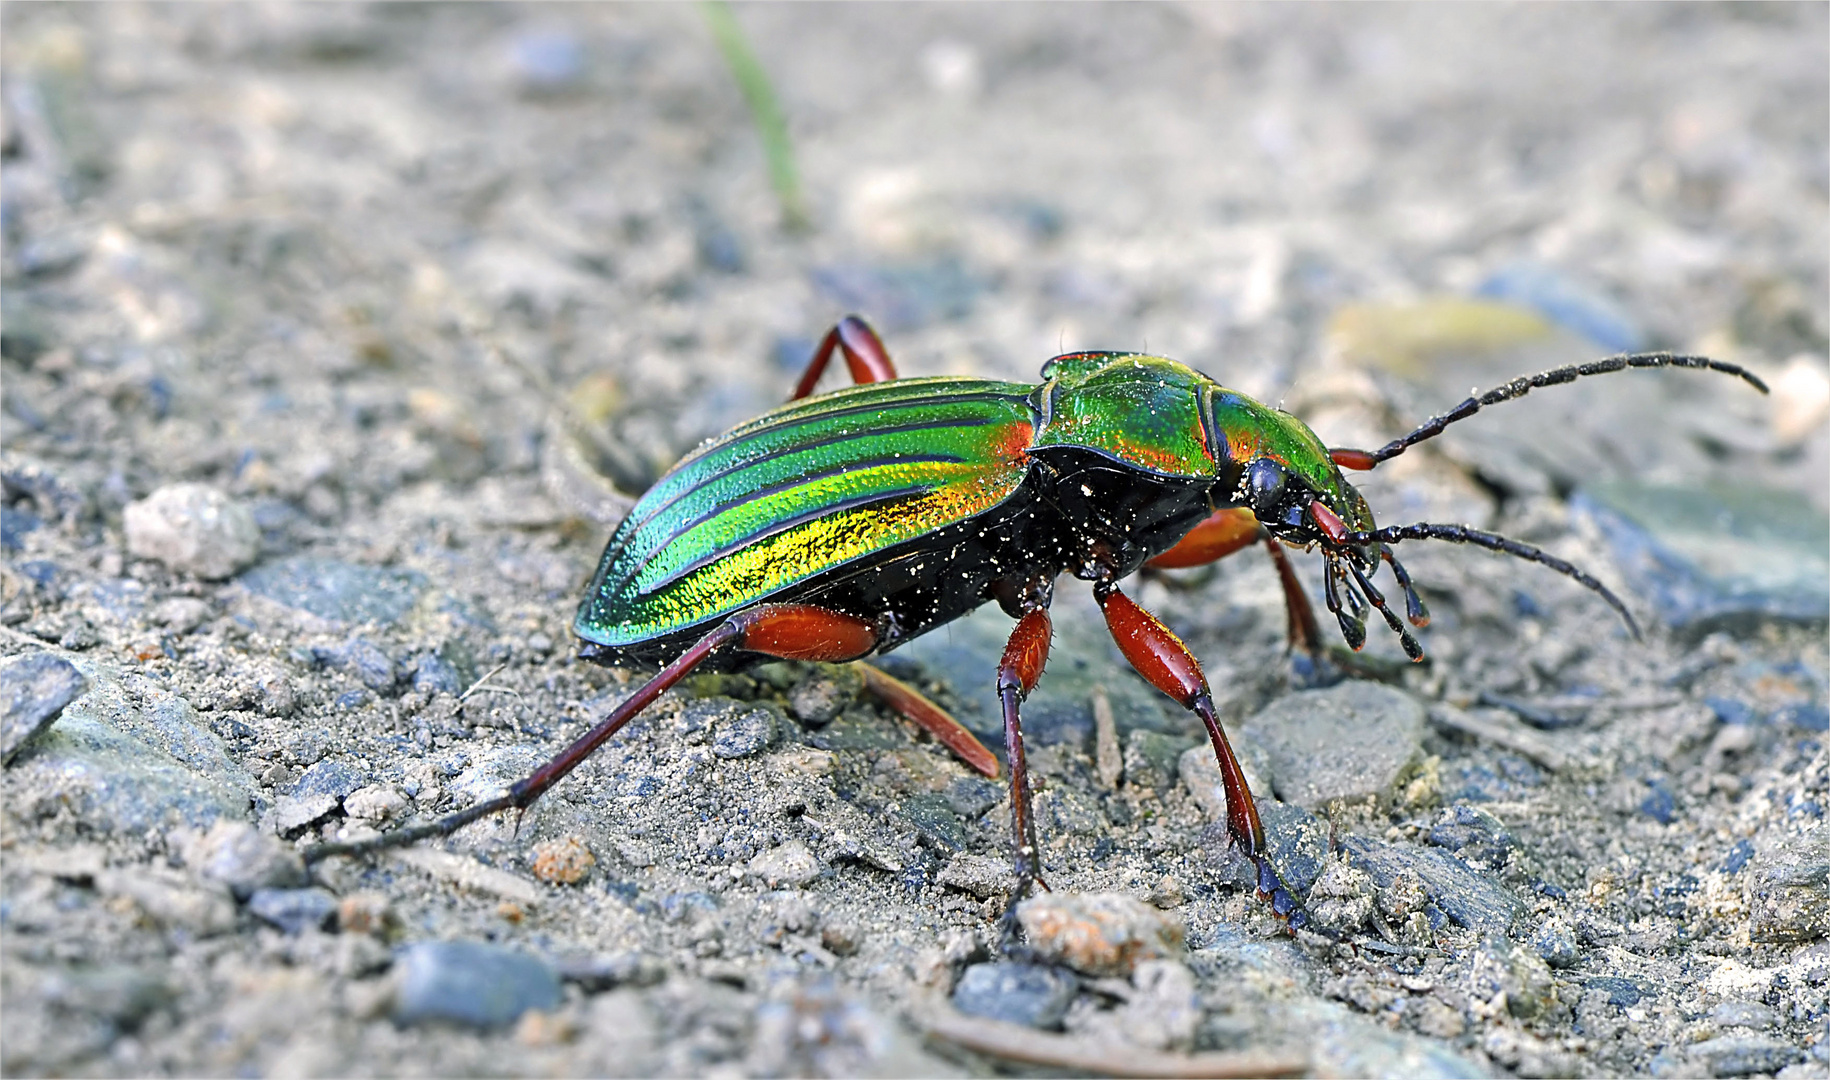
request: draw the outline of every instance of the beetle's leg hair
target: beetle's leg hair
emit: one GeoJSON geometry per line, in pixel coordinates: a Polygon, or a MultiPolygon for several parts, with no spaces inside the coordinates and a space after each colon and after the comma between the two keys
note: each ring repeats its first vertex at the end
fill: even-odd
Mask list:
{"type": "Polygon", "coordinates": [[[860,663],[866,691],[890,708],[926,730],[971,768],[989,778],[996,779],[1000,774],[1000,764],[995,754],[948,712],[914,688],[868,663],[860,663]]]}
{"type": "Polygon", "coordinates": [[[1038,600],[1021,616],[1008,641],[998,669],[997,686],[1003,719],[1008,764],[1016,888],[1011,897],[1012,907],[1029,892],[1032,883],[1048,888],[1040,873],[1040,851],[1035,829],[1019,705],[1034,687],[1045,666],[1052,636],[1052,624],[1043,602],[1038,600]]]}
{"type": "Polygon", "coordinates": [[[1408,434],[1373,452],[1344,449],[1329,452],[1335,463],[1343,468],[1368,469],[1403,452],[1411,446],[1439,435],[1449,425],[1473,415],[1484,407],[1523,397],[1532,390],[1571,382],[1578,378],[1636,368],[1660,368],[1673,367],[1711,370],[1738,377],[1763,393],[1770,392],[1763,381],[1741,366],[1704,357],[1658,353],[1619,355],[1584,364],[1566,366],[1528,376],[1522,376],[1492,390],[1468,398],[1452,409],[1429,419],[1408,434]]]}
{"type": "Polygon", "coordinates": [[[719,649],[734,647],[784,658],[833,662],[856,659],[875,647],[878,635],[872,624],[845,614],[805,604],[760,605],[737,613],[689,647],[611,711],[607,717],[529,776],[511,786],[506,794],[481,802],[428,823],[400,829],[362,840],[319,844],[301,853],[307,865],[334,855],[360,855],[402,846],[432,837],[450,835],[469,823],[506,809],[525,810],[635,716],[719,649]]]}
{"type": "Polygon", "coordinates": [[[1413,626],[1421,628],[1429,625],[1430,617],[1428,611],[1405,569],[1392,552],[1390,548],[1382,546],[1381,555],[1384,561],[1388,564],[1406,599],[1407,618],[1413,626]]]}
{"type": "Polygon", "coordinates": [[[1230,838],[1257,868],[1257,885],[1260,895],[1268,898],[1274,912],[1294,930],[1309,924],[1309,915],[1266,855],[1266,835],[1246,778],[1216,713],[1208,684],[1197,660],[1178,637],[1157,618],[1124,595],[1109,578],[1102,578],[1094,582],[1094,594],[1104,613],[1110,632],[1126,660],[1151,684],[1200,717],[1208,731],[1221,772],[1230,838]]]}
{"type": "Polygon", "coordinates": [[[846,315],[825,335],[789,400],[796,400],[809,396],[827,367],[835,348],[842,352],[854,384],[864,384],[894,380],[898,375],[883,343],[873,329],[860,316],[846,315]]]}
{"type": "Polygon", "coordinates": [[[1364,570],[1349,556],[1339,560],[1347,565],[1360,589],[1372,605],[1384,618],[1391,630],[1399,636],[1406,655],[1415,663],[1425,658],[1422,648],[1397,614],[1388,607],[1384,597],[1371,582],[1364,570]]]}
{"type": "Polygon", "coordinates": [[[1618,596],[1596,578],[1572,564],[1531,545],[1463,525],[1417,523],[1348,534],[1346,542],[1357,545],[1371,543],[1392,544],[1402,540],[1419,539],[1436,539],[1475,545],[1544,565],[1575,580],[1596,593],[1617,611],[1636,640],[1643,639],[1636,621],[1618,596]]]}

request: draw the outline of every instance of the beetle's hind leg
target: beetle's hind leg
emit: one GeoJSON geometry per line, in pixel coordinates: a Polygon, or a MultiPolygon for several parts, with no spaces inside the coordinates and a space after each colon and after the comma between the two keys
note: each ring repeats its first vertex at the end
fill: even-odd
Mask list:
{"type": "Polygon", "coordinates": [[[996,779],[1001,771],[997,756],[954,717],[919,691],[869,663],[860,663],[866,691],[885,705],[927,731],[972,769],[989,778],[996,779]]]}
{"type": "Polygon", "coordinates": [[[796,400],[810,396],[836,350],[844,356],[850,376],[857,385],[897,379],[898,374],[880,338],[862,318],[848,314],[825,335],[789,399],[796,400]]]}
{"type": "Polygon", "coordinates": [[[661,695],[719,650],[734,648],[787,659],[835,662],[854,660],[874,650],[880,636],[875,625],[853,616],[808,604],[764,604],[738,612],[696,642],[613,709],[608,716],[533,773],[511,786],[507,793],[426,823],[355,841],[323,843],[302,852],[308,865],[334,855],[354,856],[381,851],[452,833],[468,824],[504,810],[524,811],[661,695]]]}

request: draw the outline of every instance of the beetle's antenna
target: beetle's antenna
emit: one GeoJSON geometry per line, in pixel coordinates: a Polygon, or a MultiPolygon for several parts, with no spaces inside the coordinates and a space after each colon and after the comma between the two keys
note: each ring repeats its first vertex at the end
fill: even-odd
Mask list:
{"type": "Polygon", "coordinates": [[[1345,534],[1344,543],[1355,545],[1373,543],[1394,544],[1402,540],[1419,539],[1436,539],[1479,546],[1541,564],[1575,580],[1600,595],[1623,619],[1636,640],[1643,638],[1638,625],[1621,600],[1596,578],[1570,563],[1533,546],[1495,534],[1457,525],[1419,523],[1345,534]]]}
{"type": "Polygon", "coordinates": [[[1330,455],[1337,466],[1364,471],[1400,454],[1409,447],[1437,436],[1449,425],[1474,414],[1484,407],[1523,397],[1534,389],[1571,382],[1578,378],[1634,368],[1660,368],[1673,367],[1711,370],[1739,377],[1763,393],[1770,392],[1765,383],[1745,367],[1704,357],[1661,353],[1619,355],[1588,363],[1562,367],[1529,376],[1522,376],[1488,392],[1470,397],[1449,411],[1431,418],[1410,433],[1375,451],[1344,449],[1331,450],[1330,455]]]}

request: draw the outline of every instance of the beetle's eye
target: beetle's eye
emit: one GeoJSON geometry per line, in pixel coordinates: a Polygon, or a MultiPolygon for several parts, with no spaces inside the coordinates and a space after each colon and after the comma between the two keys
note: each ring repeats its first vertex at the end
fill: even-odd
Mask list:
{"type": "Polygon", "coordinates": [[[1287,477],[1287,471],[1277,462],[1262,459],[1251,463],[1247,478],[1254,507],[1268,509],[1276,505],[1282,493],[1287,477]]]}

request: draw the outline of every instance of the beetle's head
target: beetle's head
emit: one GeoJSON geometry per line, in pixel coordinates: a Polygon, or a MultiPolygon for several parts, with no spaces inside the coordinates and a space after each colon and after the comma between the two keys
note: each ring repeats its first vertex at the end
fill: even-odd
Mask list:
{"type": "Polygon", "coordinates": [[[1379,610],[1413,659],[1421,658],[1422,650],[1370,580],[1381,562],[1388,563],[1405,596],[1406,613],[1412,625],[1427,625],[1428,616],[1403,567],[1395,560],[1388,545],[1371,536],[1378,526],[1365,499],[1345,478],[1321,440],[1301,420],[1234,394],[1215,397],[1214,427],[1225,434],[1225,457],[1237,471],[1229,496],[1232,505],[1247,507],[1273,537],[1293,545],[1316,550],[1324,557],[1325,602],[1352,648],[1359,649],[1365,642],[1365,618],[1369,607],[1379,610]]]}

